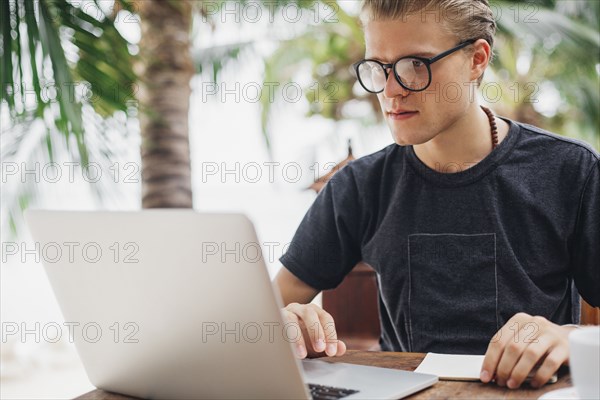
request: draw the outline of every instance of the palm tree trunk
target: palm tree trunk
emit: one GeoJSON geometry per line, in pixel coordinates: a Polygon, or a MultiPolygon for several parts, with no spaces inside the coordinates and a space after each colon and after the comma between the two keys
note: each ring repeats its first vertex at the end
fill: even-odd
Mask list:
{"type": "Polygon", "coordinates": [[[146,0],[139,2],[142,32],[142,38],[140,42],[141,72],[140,90],[139,94],[140,108],[142,172],[142,208],[192,208],[191,174],[188,129],[189,100],[191,92],[190,81],[194,71],[191,56],[190,32],[192,17],[191,2],[187,0],[168,1],[162,0],[146,0]]]}

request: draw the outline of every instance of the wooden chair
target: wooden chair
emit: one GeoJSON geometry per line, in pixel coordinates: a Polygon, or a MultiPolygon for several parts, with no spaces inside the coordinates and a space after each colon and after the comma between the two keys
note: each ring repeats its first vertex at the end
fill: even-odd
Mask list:
{"type": "Polygon", "coordinates": [[[581,310],[580,325],[600,325],[600,307],[593,307],[586,302],[581,298],[581,310]]]}
{"type": "Polygon", "coordinates": [[[368,264],[361,262],[349,273],[341,284],[335,289],[324,291],[322,297],[322,304],[324,309],[331,314],[335,321],[337,336],[345,342],[349,349],[372,350],[379,350],[380,324],[378,309],[378,303],[376,273],[368,264]]]}

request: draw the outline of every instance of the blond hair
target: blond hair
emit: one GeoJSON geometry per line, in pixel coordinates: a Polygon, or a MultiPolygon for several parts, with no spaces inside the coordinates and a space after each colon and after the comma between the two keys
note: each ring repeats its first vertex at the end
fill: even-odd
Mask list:
{"type": "MultiPolygon", "coordinates": [[[[437,16],[441,18],[443,27],[460,41],[484,38],[489,44],[493,55],[494,38],[496,30],[496,24],[493,13],[487,0],[362,0],[360,19],[363,26],[372,20],[404,19],[408,16],[419,13],[428,14],[438,12],[437,16]]],[[[483,78],[483,74],[478,79],[477,83],[480,84],[483,78]]],[[[464,50],[468,51],[473,47],[468,47],[464,50]]]]}

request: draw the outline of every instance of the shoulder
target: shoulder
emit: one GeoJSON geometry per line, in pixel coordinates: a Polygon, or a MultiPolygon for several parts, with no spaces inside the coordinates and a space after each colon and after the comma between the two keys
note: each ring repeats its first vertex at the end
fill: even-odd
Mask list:
{"type": "Polygon", "coordinates": [[[552,157],[556,160],[562,160],[574,162],[585,162],[590,164],[595,164],[600,158],[600,154],[588,143],[582,140],[577,139],[557,134],[535,126],[515,121],[511,121],[519,126],[522,137],[521,143],[522,147],[535,149],[539,152],[544,151],[548,157],[552,157]]]}
{"type": "Polygon", "coordinates": [[[520,122],[508,120],[516,125],[518,133],[516,144],[511,153],[510,159],[513,164],[527,171],[535,171],[535,176],[551,179],[552,177],[562,182],[566,182],[570,185],[581,186],[596,166],[597,169],[600,158],[600,154],[589,144],[582,140],[560,135],[538,127],[520,122]]]}

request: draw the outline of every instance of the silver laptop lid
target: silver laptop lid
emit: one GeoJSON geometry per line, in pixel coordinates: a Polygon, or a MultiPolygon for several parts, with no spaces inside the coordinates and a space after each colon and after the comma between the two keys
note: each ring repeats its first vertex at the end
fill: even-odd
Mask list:
{"type": "Polygon", "coordinates": [[[295,327],[283,324],[280,311],[281,301],[272,287],[252,223],[241,214],[205,214],[187,210],[153,210],[137,212],[86,212],[29,210],[25,215],[33,236],[39,244],[42,261],[66,322],[71,328],[75,344],[90,380],[97,388],[147,398],[308,398],[308,392],[302,380],[300,362],[294,357],[292,344],[298,333],[295,327]]]}

